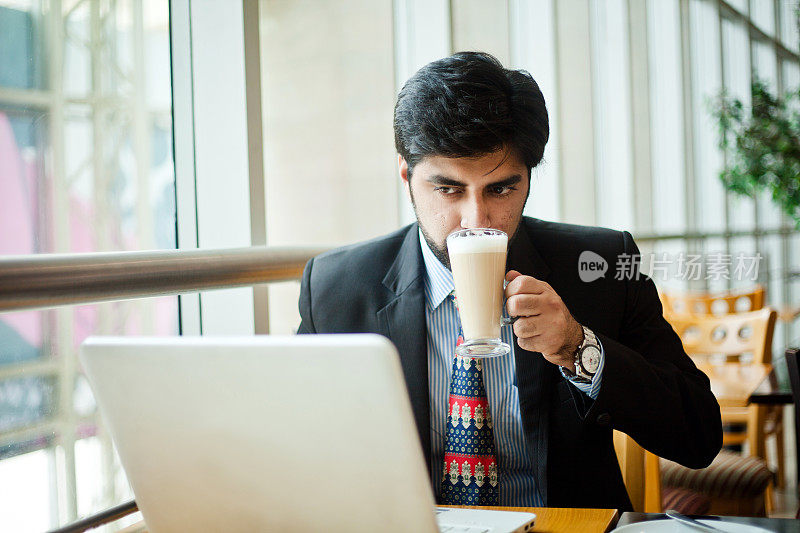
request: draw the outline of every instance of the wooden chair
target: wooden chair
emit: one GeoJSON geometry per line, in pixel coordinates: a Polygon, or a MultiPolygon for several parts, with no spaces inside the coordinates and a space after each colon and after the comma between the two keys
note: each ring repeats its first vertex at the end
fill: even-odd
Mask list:
{"type": "MultiPolygon", "coordinates": [[[[625,485],[635,512],[659,513],[671,508],[684,514],[695,515],[709,514],[712,507],[712,500],[710,496],[697,491],[680,487],[662,487],[660,458],[654,454],[645,450],[628,435],[615,430],[613,434],[615,449],[625,485]]],[[[685,469],[691,472],[700,472],[695,470],[685,469]]]]}
{"type": "Polygon", "coordinates": [[[665,317],[679,336],[687,353],[691,356],[704,357],[724,356],[725,359],[733,359],[743,363],[771,364],[771,347],[777,313],[769,307],[755,311],[717,316],[709,316],[674,314],[665,317]]]}
{"type": "Polygon", "coordinates": [[[772,483],[772,474],[764,460],[759,457],[746,457],[723,449],[708,468],[700,469],[691,469],[664,459],[660,459],[660,468],[662,493],[677,489],[685,492],[696,493],[708,498],[709,502],[708,511],[699,514],[742,516],[766,516],[768,500],[772,483]]]}
{"type": "MultiPolygon", "coordinates": [[[[755,311],[717,316],[708,316],[679,314],[665,315],[681,339],[686,352],[695,358],[702,357],[710,359],[712,363],[714,358],[739,361],[743,364],[770,364],[772,357],[771,349],[777,313],[769,307],[755,311]]],[[[723,446],[740,445],[748,441],[748,432],[757,432],[750,440],[758,444],[751,446],[750,453],[766,459],[766,438],[771,435],[776,439],[778,474],[777,485],[783,487],[785,483],[785,465],[782,414],[782,406],[770,406],[767,410],[753,405],[747,407],[721,407],[723,425],[727,427],[723,435],[723,446]]]]}
{"type": "Polygon", "coordinates": [[[727,314],[741,313],[763,309],[765,301],[765,290],[760,284],[753,287],[717,293],[681,293],[663,290],[658,292],[663,306],[665,316],[675,314],[706,316],[710,315],[719,316],[727,314]]]}
{"type": "Polygon", "coordinates": [[[766,516],[766,494],[772,476],[763,459],[755,457],[743,457],[723,450],[710,466],[704,469],[691,469],[663,459],[645,450],[627,435],[614,430],[614,444],[626,488],[635,511],[640,512],[658,513],[668,509],[674,509],[682,513],[699,515],[708,514],[744,516],[766,516]]]}
{"type": "Polygon", "coordinates": [[[662,496],[658,457],[644,449],[629,436],[614,429],[613,435],[615,450],[628,494],[635,511],[654,513],[662,512],[662,496]]]}

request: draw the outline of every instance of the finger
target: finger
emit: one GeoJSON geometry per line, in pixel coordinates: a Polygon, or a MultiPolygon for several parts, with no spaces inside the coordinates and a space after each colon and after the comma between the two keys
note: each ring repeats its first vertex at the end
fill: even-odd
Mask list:
{"type": "Polygon", "coordinates": [[[531,339],[540,336],[539,327],[535,318],[525,317],[526,318],[521,318],[514,323],[513,328],[515,334],[518,338],[531,339]]]}
{"type": "Polygon", "coordinates": [[[509,297],[506,303],[506,308],[510,316],[517,317],[522,317],[535,316],[540,314],[540,308],[539,301],[542,297],[541,295],[525,294],[516,294],[509,297]]]}
{"type": "Polygon", "coordinates": [[[524,293],[531,294],[541,294],[545,292],[549,289],[549,285],[545,282],[539,280],[530,276],[520,275],[513,278],[514,279],[507,284],[505,291],[506,297],[510,297],[511,295],[524,293]]]}
{"type": "Polygon", "coordinates": [[[535,336],[530,338],[518,337],[516,341],[520,348],[530,352],[541,352],[539,345],[539,336],[535,336]]]}
{"type": "Polygon", "coordinates": [[[522,275],[521,273],[515,270],[511,270],[506,274],[505,279],[508,283],[512,281],[516,278],[522,275]]]}

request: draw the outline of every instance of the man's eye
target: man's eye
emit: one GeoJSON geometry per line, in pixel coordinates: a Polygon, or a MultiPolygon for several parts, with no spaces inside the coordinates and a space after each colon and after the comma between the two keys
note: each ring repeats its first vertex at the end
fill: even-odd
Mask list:
{"type": "Polygon", "coordinates": [[[512,186],[496,186],[491,189],[492,193],[501,196],[509,194],[512,191],[516,190],[516,187],[512,186]]]}
{"type": "Polygon", "coordinates": [[[441,186],[437,187],[435,187],[435,191],[440,193],[444,195],[451,195],[457,193],[458,191],[455,187],[441,186]]]}

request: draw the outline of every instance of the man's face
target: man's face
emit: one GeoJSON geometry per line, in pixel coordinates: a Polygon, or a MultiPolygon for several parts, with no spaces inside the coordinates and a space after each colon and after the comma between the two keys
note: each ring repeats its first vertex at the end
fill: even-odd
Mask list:
{"type": "Polygon", "coordinates": [[[428,244],[438,259],[446,266],[450,266],[446,245],[446,237],[455,230],[475,228],[490,228],[502,230],[512,239],[518,229],[529,190],[529,176],[527,167],[514,152],[499,151],[488,155],[472,158],[449,158],[441,156],[427,156],[417,163],[409,180],[407,162],[399,156],[400,175],[409,193],[419,225],[428,244]]]}

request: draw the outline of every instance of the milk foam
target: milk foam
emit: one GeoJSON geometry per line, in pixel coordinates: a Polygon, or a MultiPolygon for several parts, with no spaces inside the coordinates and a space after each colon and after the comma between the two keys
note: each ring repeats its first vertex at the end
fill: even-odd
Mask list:
{"type": "Polygon", "coordinates": [[[503,235],[475,235],[473,236],[464,236],[451,238],[447,240],[447,245],[449,253],[463,254],[466,253],[489,253],[506,252],[508,241],[507,236],[503,235]]]}

